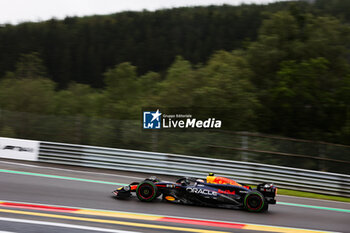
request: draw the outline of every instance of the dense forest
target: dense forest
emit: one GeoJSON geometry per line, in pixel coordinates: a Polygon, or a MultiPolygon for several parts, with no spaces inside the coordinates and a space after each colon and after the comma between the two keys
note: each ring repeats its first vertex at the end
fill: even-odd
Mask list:
{"type": "Polygon", "coordinates": [[[6,71],[12,71],[21,54],[38,52],[43,60],[48,72],[49,77],[61,87],[67,87],[71,81],[92,85],[94,87],[103,87],[103,72],[117,64],[124,62],[130,62],[138,68],[138,74],[144,74],[149,71],[164,72],[173,62],[175,57],[179,55],[194,64],[203,63],[217,50],[224,50],[229,51],[241,48],[246,48],[250,42],[257,39],[262,22],[278,11],[284,10],[290,12],[301,25],[303,18],[302,14],[312,14],[316,16],[332,15],[344,22],[350,22],[349,9],[349,1],[343,0],[337,1],[319,0],[313,5],[303,2],[283,2],[266,5],[216,6],[171,9],[152,12],[147,11],[139,12],[124,12],[106,16],[76,17],[68,17],[63,20],[53,19],[38,23],[22,23],[18,25],[1,25],[0,30],[0,77],[4,75],[6,71]]]}
{"type": "MultiPolygon", "coordinates": [[[[124,12],[106,16],[68,17],[63,20],[52,19],[44,22],[0,26],[0,109],[13,112],[23,112],[41,115],[98,117],[103,119],[138,120],[142,106],[174,107],[213,107],[230,109],[224,120],[227,130],[258,132],[308,139],[350,144],[350,0],[318,0],[311,4],[303,1],[293,2],[283,2],[266,5],[257,5],[193,7],[141,12],[124,12]]],[[[20,136],[20,132],[3,123],[0,127],[0,135],[11,135],[20,136]]]]}

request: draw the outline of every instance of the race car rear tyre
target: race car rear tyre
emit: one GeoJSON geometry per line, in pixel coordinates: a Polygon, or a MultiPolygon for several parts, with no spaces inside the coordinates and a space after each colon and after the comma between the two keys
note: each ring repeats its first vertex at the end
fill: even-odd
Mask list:
{"type": "Polygon", "coordinates": [[[156,186],[155,186],[153,182],[149,181],[143,181],[137,186],[136,190],[136,194],[139,200],[142,201],[149,202],[155,199],[157,195],[158,191],[156,186]]]}
{"type": "Polygon", "coordinates": [[[255,191],[247,194],[244,199],[244,205],[245,209],[251,212],[259,212],[266,211],[268,207],[267,208],[268,203],[265,202],[265,199],[261,193],[257,191],[255,191]]]}

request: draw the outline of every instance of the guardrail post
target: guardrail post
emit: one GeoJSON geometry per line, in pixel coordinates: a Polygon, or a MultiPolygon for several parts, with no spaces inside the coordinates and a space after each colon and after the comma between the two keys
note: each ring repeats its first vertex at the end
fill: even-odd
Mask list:
{"type": "Polygon", "coordinates": [[[152,137],[151,135],[152,141],[152,151],[158,151],[158,131],[157,133],[154,129],[155,132],[152,132],[152,137]]]}
{"type": "Polygon", "coordinates": [[[81,143],[81,120],[79,116],[76,116],[75,119],[75,133],[76,141],[77,143],[81,143]]]}
{"type": "MultiPolygon", "coordinates": [[[[242,149],[247,150],[248,148],[248,136],[246,135],[242,135],[241,140],[242,145],[242,149]]],[[[248,161],[248,152],[244,151],[242,151],[241,156],[241,160],[244,161],[248,161]]]]}
{"type": "MultiPolygon", "coordinates": [[[[326,145],[319,143],[318,146],[319,153],[319,157],[324,158],[325,158],[325,154],[326,148],[325,150],[326,145]]],[[[326,164],[324,160],[319,160],[319,170],[322,171],[327,171],[326,164]]]]}

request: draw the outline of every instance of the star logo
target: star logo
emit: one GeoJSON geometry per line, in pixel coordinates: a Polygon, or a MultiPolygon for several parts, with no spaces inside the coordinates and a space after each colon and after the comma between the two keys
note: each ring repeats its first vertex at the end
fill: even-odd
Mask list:
{"type": "Polygon", "coordinates": [[[158,110],[154,113],[151,113],[151,114],[153,117],[151,121],[152,122],[155,120],[159,121],[159,116],[161,116],[161,112],[160,114],[159,109],[156,109],[158,110]]]}
{"type": "Polygon", "coordinates": [[[158,108],[157,111],[144,111],[143,114],[143,128],[146,129],[160,129],[161,127],[161,113],[158,108]]]}

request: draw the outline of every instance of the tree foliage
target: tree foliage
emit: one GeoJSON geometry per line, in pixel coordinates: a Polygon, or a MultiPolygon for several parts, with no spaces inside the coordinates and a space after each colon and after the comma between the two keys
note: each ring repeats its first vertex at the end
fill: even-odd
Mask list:
{"type": "Polygon", "coordinates": [[[247,50],[247,57],[254,74],[253,83],[259,90],[259,100],[264,106],[259,112],[259,131],[274,133],[278,132],[287,136],[321,139],[326,135],[335,135],[341,125],[345,123],[349,102],[345,104],[341,96],[346,96],[344,88],[350,70],[350,66],[348,58],[350,54],[350,35],[349,26],[332,17],[318,16],[307,13],[282,11],[274,14],[262,23],[257,41],[251,43],[247,50]]]}
{"type": "Polygon", "coordinates": [[[242,47],[242,40],[255,40],[258,29],[263,19],[263,11],[274,12],[281,9],[287,9],[291,3],[277,3],[269,6],[259,5],[193,7],[162,10],[151,12],[147,11],[137,12],[125,12],[103,16],[93,16],[80,18],[76,17],[68,17],[63,20],[52,19],[44,22],[36,23],[23,23],[16,26],[10,25],[0,25],[0,78],[7,71],[12,70],[21,55],[36,52],[40,53],[45,63],[50,77],[62,87],[67,87],[71,81],[92,85],[94,87],[103,87],[104,78],[103,73],[117,64],[125,62],[130,62],[138,67],[139,74],[144,74],[149,71],[164,72],[172,63],[175,57],[179,55],[195,64],[200,62],[204,63],[212,53],[218,50],[231,50],[242,47]]]}
{"type": "MultiPolygon", "coordinates": [[[[106,16],[98,16],[79,18],[67,18],[62,21],[54,20],[38,23],[24,23],[16,26],[6,25],[0,27],[0,109],[21,112],[72,117],[72,122],[61,122],[63,128],[56,137],[77,138],[71,131],[77,127],[82,138],[90,136],[94,140],[117,145],[137,145],[141,148],[146,147],[137,132],[132,130],[111,138],[104,135],[120,131],[124,123],[100,120],[102,119],[139,120],[142,107],[150,106],[224,109],[220,115],[227,124],[229,130],[245,130],[345,143],[349,144],[350,126],[350,30],[346,10],[334,6],[346,6],[343,1],[333,1],[328,7],[320,0],[314,6],[304,2],[286,2],[261,6],[255,5],[182,8],[152,12],[127,12],[106,16]],[[78,127],[84,123],[99,123],[103,129],[92,125],[84,129],[78,127]]],[[[7,135],[20,135],[14,125],[1,125],[0,131],[7,135]]]]}

